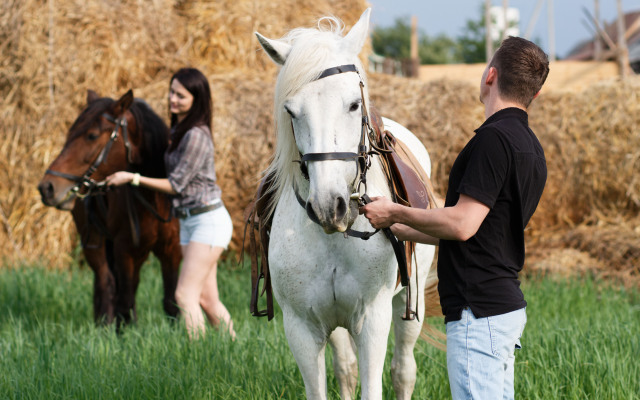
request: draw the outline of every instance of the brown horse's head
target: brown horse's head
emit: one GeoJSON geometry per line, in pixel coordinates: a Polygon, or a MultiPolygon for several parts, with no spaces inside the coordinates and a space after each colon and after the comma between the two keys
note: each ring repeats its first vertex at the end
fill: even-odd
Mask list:
{"type": "MultiPolygon", "coordinates": [[[[135,101],[131,89],[119,99],[101,98],[94,91],[88,90],[87,105],[72,125],[68,133],[66,141],[61,152],[48,168],[38,186],[43,203],[48,206],[52,206],[62,210],[71,210],[76,197],[87,195],[95,188],[95,184],[103,180],[111,173],[121,170],[138,170],[143,160],[143,140],[141,131],[146,118],[142,112],[150,112],[159,119],[143,102],[135,101]]],[[[161,125],[164,129],[164,141],[167,141],[166,125],[160,120],[161,125]]]]}

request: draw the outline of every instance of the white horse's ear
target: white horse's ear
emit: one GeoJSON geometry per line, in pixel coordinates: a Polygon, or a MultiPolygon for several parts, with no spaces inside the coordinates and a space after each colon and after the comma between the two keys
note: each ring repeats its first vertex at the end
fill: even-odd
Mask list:
{"type": "Polygon", "coordinates": [[[358,22],[356,23],[345,37],[344,42],[347,49],[355,54],[359,54],[362,48],[368,37],[369,32],[368,32],[370,16],[371,12],[371,8],[367,8],[361,16],[358,22]]]}
{"type": "Polygon", "coordinates": [[[279,40],[269,39],[263,36],[256,31],[255,34],[262,47],[274,62],[280,65],[284,64],[291,50],[292,46],[284,42],[279,40]]]}

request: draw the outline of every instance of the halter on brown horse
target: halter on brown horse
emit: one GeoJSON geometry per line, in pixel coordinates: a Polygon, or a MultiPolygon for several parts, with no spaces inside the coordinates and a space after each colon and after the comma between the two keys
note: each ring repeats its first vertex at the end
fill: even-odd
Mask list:
{"type": "Polygon", "coordinates": [[[174,296],[181,258],[178,221],[170,218],[170,204],[165,194],[138,187],[124,186],[107,190],[100,184],[109,174],[121,170],[133,171],[149,177],[165,177],[164,154],[169,142],[169,130],[162,120],[142,100],[135,100],[130,90],[119,99],[101,98],[93,91],[88,92],[87,105],[71,127],[62,151],[49,167],[38,186],[44,204],[62,210],[71,211],[80,237],[84,255],[94,274],[94,315],[97,323],[111,323],[115,316],[118,326],[136,319],[135,294],[139,281],[140,268],[152,250],[161,263],[164,286],[164,311],[171,316],[177,316],[178,312],[174,296]]]}

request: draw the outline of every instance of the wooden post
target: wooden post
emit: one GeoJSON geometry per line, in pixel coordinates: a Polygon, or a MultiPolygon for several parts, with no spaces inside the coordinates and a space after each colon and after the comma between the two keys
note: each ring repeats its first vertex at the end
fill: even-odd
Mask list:
{"type": "Polygon", "coordinates": [[[509,24],[507,16],[508,6],[508,0],[503,0],[503,15],[504,25],[501,37],[501,43],[507,36],[507,31],[509,27],[509,24]]]}
{"type": "MultiPolygon", "coordinates": [[[[585,14],[593,25],[600,36],[605,42],[611,51],[615,51],[617,47],[616,45],[606,32],[600,25],[599,21],[589,13],[588,9],[582,8],[585,14]]],[[[603,53],[603,58],[608,58],[604,55],[603,53]]]]}
{"type": "Polygon", "coordinates": [[[485,40],[486,46],[486,62],[488,63],[491,59],[493,55],[493,41],[491,36],[492,30],[492,22],[490,10],[491,4],[491,0],[485,0],[485,26],[486,36],[485,40]]]}
{"type": "Polygon", "coordinates": [[[410,52],[410,56],[413,60],[418,58],[418,45],[417,22],[417,18],[414,14],[411,19],[411,35],[410,52]]]}
{"type": "Polygon", "coordinates": [[[628,75],[629,71],[629,59],[628,50],[625,37],[625,33],[624,14],[622,10],[622,5],[621,0],[617,0],[617,5],[618,17],[617,22],[618,40],[617,47],[618,51],[617,56],[620,72],[621,79],[625,79],[628,75]]]}
{"type": "Polygon", "coordinates": [[[410,59],[407,65],[403,68],[406,76],[411,77],[419,77],[419,67],[420,63],[419,56],[417,18],[414,14],[411,19],[411,30],[410,53],[410,59]]]}
{"type": "MultiPolygon", "coordinates": [[[[597,34],[594,39],[594,60],[601,61],[602,59],[602,42],[599,36],[597,34]]],[[[594,11],[595,19],[599,21],[600,19],[599,4],[599,0],[594,0],[594,11]]]]}
{"type": "Polygon", "coordinates": [[[540,12],[542,4],[543,4],[544,0],[537,0],[533,15],[529,21],[525,34],[524,38],[528,40],[530,40],[531,36],[540,12]]]}

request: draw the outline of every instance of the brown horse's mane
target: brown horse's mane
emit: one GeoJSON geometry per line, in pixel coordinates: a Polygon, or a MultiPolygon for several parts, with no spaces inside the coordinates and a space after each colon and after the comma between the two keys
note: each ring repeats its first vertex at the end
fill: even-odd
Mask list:
{"type": "MultiPolygon", "coordinates": [[[[169,143],[169,129],[162,119],[158,116],[144,100],[136,98],[129,109],[136,122],[137,129],[134,133],[130,127],[128,133],[130,138],[136,135],[142,135],[139,148],[141,163],[130,164],[128,169],[150,177],[165,177],[166,173],[164,161],[164,155],[169,143]]],[[[92,126],[101,115],[109,110],[116,101],[105,97],[91,102],[81,113],[71,127],[67,139],[68,143],[83,134],[92,126]]]]}

